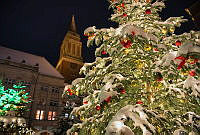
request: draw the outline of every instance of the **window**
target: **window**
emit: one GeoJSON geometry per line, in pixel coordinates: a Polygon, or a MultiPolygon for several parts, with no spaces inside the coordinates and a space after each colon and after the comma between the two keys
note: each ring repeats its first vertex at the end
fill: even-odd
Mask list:
{"type": "Polygon", "coordinates": [[[48,114],[48,120],[55,120],[56,112],[54,111],[49,111],[48,114]]]}
{"type": "Polygon", "coordinates": [[[59,93],[59,88],[55,87],[52,87],[52,93],[59,93]]]}
{"type": "Polygon", "coordinates": [[[72,54],[75,55],[75,44],[73,44],[72,49],[72,54]]]}
{"type": "Polygon", "coordinates": [[[44,110],[38,110],[37,109],[35,118],[38,120],[43,120],[44,118],[44,110]]]}
{"type": "Polygon", "coordinates": [[[50,101],[50,106],[58,106],[60,104],[56,101],[50,101]]]}
{"type": "Polygon", "coordinates": [[[5,84],[10,85],[11,84],[15,84],[16,82],[16,80],[7,78],[5,80],[5,84]]]}
{"type": "Polygon", "coordinates": [[[71,53],[71,43],[69,41],[68,46],[68,52],[71,53]]]}
{"type": "Polygon", "coordinates": [[[48,91],[48,86],[41,86],[41,90],[48,91]]]}

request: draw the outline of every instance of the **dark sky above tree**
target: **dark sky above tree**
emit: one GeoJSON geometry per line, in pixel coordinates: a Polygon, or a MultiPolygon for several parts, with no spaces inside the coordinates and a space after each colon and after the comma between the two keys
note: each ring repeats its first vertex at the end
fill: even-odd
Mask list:
{"type": "MultiPolygon", "coordinates": [[[[111,10],[108,10],[109,3],[105,0],[0,0],[0,45],[10,48],[19,50],[41,56],[45,57],[51,64],[56,65],[59,57],[60,46],[64,37],[68,30],[71,19],[72,14],[74,14],[78,32],[81,36],[81,40],[83,43],[83,54],[84,62],[91,62],[95,60],[94,53],[95,47],[87,48],[86,43],[87,39],[83,35],[83,30],[90,26],[95,26],[98,28],[102,28],[117,27],[116,24],[108,20],[112,12],[111,10]]],[[[189,21],[183,24],[182,27],[177,29],[176,32],[178,34],[194,29],[194,25],[190,17],[184,10],[190,6],[198,0],[166,0],[166,7],[161,14],[162,19],[166,19],[171,16],[185,16],[189,21]]]]}

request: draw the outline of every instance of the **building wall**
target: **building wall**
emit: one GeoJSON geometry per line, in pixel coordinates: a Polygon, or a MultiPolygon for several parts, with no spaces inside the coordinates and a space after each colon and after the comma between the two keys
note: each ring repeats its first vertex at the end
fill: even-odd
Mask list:
{"type": "Polygon", "coordinates": [[[7,87],[11,87],[13,82],[14,83],[17,81],[23,81],[28,84],[27,91],[31,93],[30,94],[32,101],[27,107],[31,109],[25,115],[27,122],[33,126],[37,127],[41,129],[48,129],[48,127],[51,127],[56,126],[56,120],[48,120],[48,112],[50,111],[54,111],[56,112],[56,116],[58,116],[61,111],[62,107],[62,105],[61,96],[64,89],[64,79],[54,77],[40,74],[38,71],[38,67],[36,67],[26,66],[25,64],[17,63],[10,62],[6,60],[0,60],[0,75],[2,79],[3,77],[3,84],[7,87]],[[44,119],[40,120],[36,120],[36,114],[37,110],[43,110],[44,112],[44,119]]]}

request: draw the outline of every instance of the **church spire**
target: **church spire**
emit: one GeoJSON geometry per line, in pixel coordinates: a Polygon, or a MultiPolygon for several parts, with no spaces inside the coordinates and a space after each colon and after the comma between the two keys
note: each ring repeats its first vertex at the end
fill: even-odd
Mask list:
{"type": "Polygon", "coordinates": [[[71,23],[69,29],[69,31],[76,32],[77,32],[76,29],[75,18],[73,14],[72,16],[71,23]]]}

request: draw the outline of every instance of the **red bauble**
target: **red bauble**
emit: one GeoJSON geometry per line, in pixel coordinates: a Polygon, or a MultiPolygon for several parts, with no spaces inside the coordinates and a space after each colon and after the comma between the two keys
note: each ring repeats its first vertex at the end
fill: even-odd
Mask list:
{"type": "Polygon", "coordinates": [[[109,97],[105,99],[105,102],[109,103],[111,99],[111,96],[109,96],[109,97]]]}
{"type": "Polygon", "coordinates": [[[121,44],[126,48],[130,48],[132,43],[130,40],[124,41],[125,40],[121,41],[121,44]]]}
{"type": "Polygon", "coordinates": [[[122,94],[125,94],[127,92],[125,91],[127,90],[124,89],[120,90],[121,95],[122,94]]]}
{"type": "Polygon", "coordinates": [[[122,7],[124,8],[124,3],[122,3],[121,6],[122,7]]]}
{"type": "Polygon", "coordinates": [[[149,9],[148,8],[145,12],[145,14],[151,14],[151,10],[149,9]]]}
{"type": "Polygon", "coordinates": [[[164,79],[162,78],[157,78],[157,81],[162,81],[164,79]]]}
{"type": "Polygon", "coordinates": [[[154,48],[154,51],[159,51],[158,48],[154,48]]]}
{"type": "Polygon", "coordinates": [[[71,92],[69,92],[70,97],[72,95],[74,94],[71,92]]]}
{"type": "Polygon", "coordinates": [[[131,32],[132,36],[135,36],[135,32],[133,31],[131,32]]]}
{"type": "Polygon", "coordinates": [[[83,104],[88,104],[88,101],[84,101],[83,104]]]}
{"type": "Polygon", "coordinates": [[[98,111],[101,109],[100,105],[97,105],[96,107],[96,111],[97,109],[98,111]]]}
{"type": "Polygon", "coordinates": [[[175,45],[177,46],[181,46],[182,45],[181,41],[177,40],[179,41],[176,41],[175,45]]]}
{"type": "Polygon", "coordinates": [[[137,104],[142,104],[144,103],[140,100],[135,103],[137,104]]]}
{"type": "Polygon", "coordinates": [[[102,51],[101,53],[102,55],[106,55],[108,53],[106,51],[102,51]]]}
{"type": "Polygon", "coordinates": [[[67,89],[68,93],[69,92],[73,91],[71,89],[67,89]]]}
{"type": "Polygon", "coordinates": [[[123,13],[123,17],[127,17],[127,14],[125,13],[123,13]]]}
{"type": "Polygon", "coordinates": [[[190,76],[195,76],[196,75],[195,71],[191,71],[189,72],[190,76]]]}

